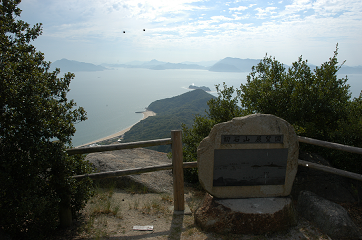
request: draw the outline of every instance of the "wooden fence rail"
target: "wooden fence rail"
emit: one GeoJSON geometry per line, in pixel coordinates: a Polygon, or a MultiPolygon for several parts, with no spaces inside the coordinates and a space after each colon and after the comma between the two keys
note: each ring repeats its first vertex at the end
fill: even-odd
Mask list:
{"type": "MultiPolygon", "coordinates": [[[[144,167],[129,169],[104,172],[80,175],[73,176],[73,178],[80,180],[81,179],[89,177],[90,179],[95,180],[101,179],[118,177],[123,176],[139,174],[143,173],[159,171],[164,170],[169,170],[173,168],[173,164],[163,164],[165,165],[160,165],[144,167]]],[[[183,162],[183,168],[196,168],[197,166],[197,162],[183,162]]]]}
{"type": "Polygon", "coordinates": [[[326,166],[319,164],[313,163],[306,161],[302,160],[298,160],[298,165],[301,166],[319,170],[330,173],[345,177],[357,180],[362,181],[362,175],[346,171],[339,169],[326,166]]]}
{"type": "MultiPolygon", "coordinates": [[[[164,164],[166,165],[161,165],[145,167],[131,169],[123,170],[119,170],[106,172],[96,173],[82,175],[72,176],[76,179],[80,179],[88,177],[94,180],[109,178],[124,176],[128,175],[139,174],[149,172],[159,171],[164,170],[168,170],[173,168],[173,164],[164,164]]],[[[362,175],[330,167],[302,160],[298,160],[298,165],[301,166],[319,170],[327,172],[357,180],[362,181],[362,175]]],[[[197,168],[197,161],[193,162],[183,162],[183,168],[197,168]]]]}
{"type": "Polygon", "coordinates": [[[333,143],[325,141],[318,140],[310,138],[299,136],[298,135],[298,140],[299,142],[311,144],[328,148],[336,149],[339,150],[353,153],[362,154],[362,148],[355,147],[346,145],[339,144],[337,143],[333,143]]]}
{"type": "MultiPolygon", "coordinates": [[[[67,152],[70,155],[117,150],[162,145],[172,144],[172,138],[164,138],[166,139],[161,139],[146,141],[135,142],[118,144],[99,146],[78,148],[68,149],[67,152]]],[[[109,178],[123,176],[163,170],[173,169],[173,164],[166,164],[164,165],[152,166],[130,169],[105,172],[81,175],[73,176],[73,178],[80,179],[87,177],[95,180],[98,179],[109,178]]],[[[314,139],[305,137],[298,136],[298,141],[301,142],[320,146],[349,152],[353,153],[362,154],[362,148],[355,147],[324,141],[314,139]]],[[[298,165],[319,170],[354,179],[362,181],[362,175],[338,169],[326,166],[319,164],[309,162],[302,160],[298,160],[298,165]]],[[[182,168],[197,168],[197,162],[183,162],[182,168]]],[[[182,143],[182,138],[177,140],[182,143]]],[[[179,145],[178,147],[180,150],[181,148],[179,145]]]]}
{"type": "MultiPolygon", "coordinates": [[[[91,147],[87,147],[67,149],[66,151],[69,155],[82,154],[98,152],[118,150],[125,149],[129,149],[142,147],[146,147],[171,144],[172,142],[171,138],[166,138],[164,139],[160,139],[145,141],[134,142],[117,144],[97,146],[91,147]]],[[[324,147],[345,151],[353,153],[362,154],[362,148],[355,147],[324,141],[314,139],[300,136],[297,137],[299,142],[311,144],[324,147]]]]}
{"type": "Polygon", "coordinates": [[[67,149],[66,151],[69,155],[82,154],[98,152],[111,151],[124,149],[128,149],[144,147],[156,146],[161,145],[165,145],[172,144],[172,142],[171,138],[167,138],[163,139],[160,139],[145,141],[134,142],[117,144],[108,145],[104,145],[91,147],[86,147],[67,149]]]}
{"type": "MultiPolygon", "coordinates": [[[[67,149],[66,151],[69,155],[90,153],[99,152],[146,147],[171,144],[172,146],[172,164],[161,165],[114,171],[89,174],[73,176],[76,179],[81,179],[87,177],[94,179],[110,178],[156,171],[173,169],[174,207],[174,211],[184,211],[184,196],[183,173],[183,168],[197,168],[197,162],[183,162],[182,149],[182,134],[180,130],[176,130],[171,132],[171,138],[160,139],[154,140],[108,145],[67,149]]],[[[322,165],[300,160],[298,160],[298,165],[319,170],[362,181],[362,175],[322,165]]],[[[298,136],[298,141],[301,142],[349,152],[353,153],[362,154],[362,148],[353,147],[314,139],[298,136]]],[[[60,218],[60,220],[63,226],[69,226],[72,221],[71,216],[67,215],[60,218]]],[[[69,209],[63,209],[62,211],[69,211],[69,209]]],[[[62,216],[62,212],[59,215],[62,216]]]]}
{"type": "MultiPolygon", "coordinates": [[[[171,131],[171,138],[153,140],[118,144],[89,147],[67,149],[66,152],[70,155],[100,152],[145,147],[171,144],[173,154],[172,165],[165,165],[133,169],[102,173],[97,173],[86,175],[81,175],[73,176],[73,178],[80,179],[85,177],[89,177],[93,179],[98,179],[108,177],[115,177],[152,171],[156,171],[169,169],[173,169],[174,181],[174,211],[184,211],[184,196],[183,179],[182,136],[182,132],[179,130],[171,131]],[[176,173],[178,176],[175,177],[176,173]]],[[[60,206],[59,214],[60,218],[60,225],[63,227],[69,227],[72,223],[72,217],[70,203],[61,205],[60,206]]]]}

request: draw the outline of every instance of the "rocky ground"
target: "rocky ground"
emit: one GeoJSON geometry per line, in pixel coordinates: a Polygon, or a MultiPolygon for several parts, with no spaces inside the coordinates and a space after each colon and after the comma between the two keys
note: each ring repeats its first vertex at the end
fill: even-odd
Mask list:
{"type": "MultiPolygon", "coordinates": [[[[98,183],[95,196],[89,202],[76,223],[70,228],[54,234],[56,239],[137,239],[145,238],[150,239],[331,239],[308,221],[300,217],[296,226],[285,232],[262,235],[236,235],[232,234],[224,235],[203,232],[195,225],[193,213],[203,199],[205,192],[198,186],[186,185],[185,190],[185,199],[188,210],[185,215],[176,215],[173,211],[172,177],[171,170],[167,170],[102,181],[98,183]],[[152,230],[148,231],[134,230],[134,226],[153,226],[152,230]]],[[[134,149],[90,154],[86,158],[93,164],[97,171],[107,171],[165,164],[171,162],[166,154],[146,149],[134,149]]],[[[357,225],[362,229],[362,207],[356,203],[347,202],[340,204],[346,208],[357,225]]],[[[299,178],[299,188],[305,188],[302,181],[307,176],[302,174],[302,180],[299,178]]]]}

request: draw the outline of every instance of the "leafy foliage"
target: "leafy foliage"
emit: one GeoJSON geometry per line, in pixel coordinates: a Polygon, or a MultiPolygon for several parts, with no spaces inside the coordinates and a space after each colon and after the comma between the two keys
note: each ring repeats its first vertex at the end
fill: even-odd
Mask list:
{"type": "Polygon", "coordinates": [[[75,133],[74,123],[85,120],[87,115],[83,108],[75,108],[76,104],[66,98],[70,82],[74,78],[74,74],[68,73],[62,78],[57,77],[60,71],[48,72],[50,63],[44,61],[44,57],[41,52],[37,52],[35,47],[29,43],[41,34],[41,23],[31,27],[22,20],[16,20],[20,15],[21,11],[17,6],[21,0],[1,1],[0,10],[0,39],[1,43],[0,62],[0,180],[0,228],[15,238],[43,238],[58,225],[59,206],[66,203],[70,196],[70,206],[74,214],[83,207],[90,193],[90,180],[76,181],[69,176],[91,172],[90,167],[81,156],[70,157],[65,154],[66,147],[71,145],[71,136],[75,133]]]}
{"type": "Polygon", "coordinates": [[[337,49],[333,57],[312,72],[306,61],[303,61],[301,56],[286,72],[283,65],[273,58],[266,56],[257,66],[252,68],[252,72],[247,77],[247,83],[241,86],[240,99],[243,107],[249,114],[258,112],[260,113],[273,114],[282,118],[294,125],[298,134],[324,140],[329,140],[328,135],[337,130],[339,122],[346,120],[350,96],[347,78],[337,79],[336,73],[341,66],[337,66],[337,49]]]}
{"type": "MultiPolygon", "coordinates": [[[[207,104],[209,108],[206,112],[206,116],[197,115],[194,117],[194,121],[193,126],[189,127],[185,124],[182,125],[183,135],[183,153],[184,161],[187,162],[197,161],[197,148],[202,140],[209,134],[213,126],[218,123],[224,122],[243,115],[243,111],[238,105],[238,100],[233,87],[229,87],[223,82],[223,89],[220,89],[220,85],[216,85],[216,89],[218,94],[218,98],[213,98],[208,101],[207,104]]],[[[190,182],[197,182],[198,178],[197,169],[184,169],[184,175],[186,180],[190,182]]]]}
{"type": "MultiPolygon", "coordinates": [[[[304,136],[321,140],[339,143],[353,146],[362,147],[362,125],[361,118],[362,104],[361,106],[362,95],[358,98],[351,100],[347,76],[338,80],[337,73],[340,68],[337,61],[338,49],[338,44],[333,56],[326,62],[312,71],[305,60],[304,62],[301,56],[287,71],[282,64],[273,58],[266,56],[257,66],[252,68],[252,72],[247,77],[247,84],[241,85],[240,98],[241,103],[247,114],[257,113],[273,114],[284,119],[293,125],[298,135],[304,136]]],[[[335,167],[356,172],[362,172],[362,168],[360,162],[360,156],[355,154],[347,154],[344,152],[317,147],[310,145],[301,144],[301,148],[308,151],[317,152],[331,160],[335,167]]]]}
{"type": "Polygon", "coordinates": [[[191,112],[199,112],[201,108],[203,112],[206,106],[207,107],[206,103],[209,99],[213,97],[213,96],[206,92],[200,89],[196,89],[174,97],[158,100],[151,103],[146,109],[153,111],[158,114],[169,113],[175,113],[179,112],[180,108],[184,110],[187,109],[191,112]]]}
{"type": "MultiPolygon", "coordinates": [[[[359,97],[352,100],[347,82],[348,77],[337,79],[337,73],[340,68],[337,61],[338,49],[338,44],[333,57],[312,71],[305,60],[301,57],[287,69],[276,59],[266,55],[257,66],[252,67],[252,71],[247,77],[247,84],[241,84],[240,89],[229,88],[224,85],[224,90],[217,89],[219,95],[217,99],[213,99],[208,102],[209,110],[206,116],[196,116],[191,128],[183,126],[184,156],[185,161],[197,161],[197,148],[202,139],[208,135],[212,127],[217,123],[229,121],[234,117],[257,113],[272,114],[284,119],[293,125],[298,135],[359,147],[362,147],[362,92],[359,97]],[[237,107],[240,100],[241,108],[237,107]]],[[[354,172],[362,173],[361,156],[314,146],[301,144],[302,150],[316,152],[331,160],[333,165],[338,168],[354,172]]],[[[184,175],[186,180],[197,181],[196,170],[192,170],[184,175]]]]}

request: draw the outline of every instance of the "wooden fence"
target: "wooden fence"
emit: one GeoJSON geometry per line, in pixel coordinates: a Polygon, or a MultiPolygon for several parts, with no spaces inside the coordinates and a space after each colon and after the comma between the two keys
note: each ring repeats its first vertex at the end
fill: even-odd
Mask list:
{"type": "MultiPolygon", "coordinates": [[[[89,147],[68,149],[67,151],[68,155],[81,154],[127,149],[171,144],[172,148],[172,163],[168,164],[130,169],[81,175],[73,176],[76,179],[88,177],[94,180],[98,179],[111,178],[122,176],[172,169],[173,171],[173,185],[174,207],[174,211],[184,211],[184,191],[183,168],[197,168],[197,162],[183,162],[182,149],[182,132],[179,130],[173,130],[171,133],[171,138],[159,139],[155,140],[126,143],[89,147]]],[[[301,160],[298,160],[298,165],[319,170],[362,181],[362,175],[334,168],[301,160]]],[[[298,141],[301,142],[320,146],[359,154],[362,154],[362,148],[353,147],[304,137],[298,136],[298,141]]],[[[69,209],[61,209],[60,218],[61,226],[69,226],[72,221],[72,217],[69,209]],[[62,214],[62,212],[66,212],[69,214],[62,214]]]]}

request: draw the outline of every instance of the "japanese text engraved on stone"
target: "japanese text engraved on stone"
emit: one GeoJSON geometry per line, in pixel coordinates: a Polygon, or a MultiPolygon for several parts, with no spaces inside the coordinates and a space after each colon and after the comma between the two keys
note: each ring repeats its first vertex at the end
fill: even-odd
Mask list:
{"type": "Polygon", "coordinates": [[[283,135],[221,135],[221,144],[243,144],[254,143],[252,144],[259,143],[283,143],[283,135]]]}
{"type": "Polygon", "coordinates": [[[214,163],[213,186],[244,186],[267,185],[284,185],[285,181],[288,152],[288,148],[282,148],[278,149],[214,149],[214,163]]]}

